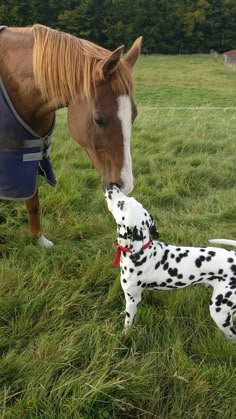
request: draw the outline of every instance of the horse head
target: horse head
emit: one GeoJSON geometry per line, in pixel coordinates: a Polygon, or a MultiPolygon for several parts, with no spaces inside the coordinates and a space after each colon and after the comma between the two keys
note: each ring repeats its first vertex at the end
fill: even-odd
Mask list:
{"type": "Polygon", "coordinates": [[[101,177],[104,190],[111,182],[118,184],[126,195],[131,192],[133,188],[133,180],[131,154],[130,150],[131,128],[137,114],[137,109],[132,96],[132,80],[131,71],[137,60],[140,52],[142,38],[140,37],[134,43],[126,55],[122,59],[121,56],[124,46],[118,48],[105,59],[101,61],[101,66],[99,70],[99,78],[96,78],[93,93],[89,99],[80,95],[74,100],[69,103],[68,110],[68,124],[71,135],[85,150],[101,177]]]}

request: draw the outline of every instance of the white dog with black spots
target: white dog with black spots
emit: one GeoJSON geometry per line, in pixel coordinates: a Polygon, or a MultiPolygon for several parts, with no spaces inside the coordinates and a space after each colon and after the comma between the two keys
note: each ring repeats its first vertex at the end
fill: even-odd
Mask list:
{"type": "MultiPolygon", "coordinates": [[[[159,235],[153,218],[143,206],[133,198],[125,196],[116,185],[111,184],[105,193],[108,208],[113,215],[117,224],[117,252],[114,266],[120,264],[121,272],[121,285],[125,294],[126,306],[125,330],[132,325],[143,290],[174,290],[198,283],[209,284],[213,289],[212,298],[210,304],[210,313],[214,321],[223,332],[227,338],[236,338],[236,331],[233,325],[232,317],[236,309],[236,253],[222,248],[206,247],[182,247],[167,244],[159,240],[159,235]]],[[[210,242],[227,244],[236,246],[236,241],[216,239],[210,242]]]]}

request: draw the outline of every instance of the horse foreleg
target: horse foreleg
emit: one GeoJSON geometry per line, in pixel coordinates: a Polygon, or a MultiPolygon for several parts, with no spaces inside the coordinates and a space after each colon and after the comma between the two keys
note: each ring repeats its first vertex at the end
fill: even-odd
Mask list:
{"type": "Polygon", "coordinates": [[[42,247],[49,248],[53,246],[52,242],[46,239],[46,238],[42,233],[40,221],[40,207],[39,203],[38,190],[37,190],[34,196],[31,198],[25,201],[28,213],[28,219],[30,235],[32,239],[36,239],[42,247]]]}

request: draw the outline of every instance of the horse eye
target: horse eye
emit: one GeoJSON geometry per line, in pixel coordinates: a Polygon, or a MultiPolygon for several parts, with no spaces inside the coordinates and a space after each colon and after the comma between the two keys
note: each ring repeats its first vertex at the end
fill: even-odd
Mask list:
{"type": "Polygon", "coordinates": [[[94,119],[95,124],[99,126],[100,127],[104,127],[105,125],[105,123],[104,119],[100,116],[95,116],[94,119]]]}

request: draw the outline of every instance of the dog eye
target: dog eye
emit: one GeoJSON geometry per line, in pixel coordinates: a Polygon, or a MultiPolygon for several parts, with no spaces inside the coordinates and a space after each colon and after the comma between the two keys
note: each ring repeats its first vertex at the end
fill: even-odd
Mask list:
{"type": "Polygon", "coordinates": [[[100,127],[104,127],[105,126],[105,122],[103,118],[101,117],[103,116],[97,115],[94,116],[94,121],[96,125],[100,127]]]}

